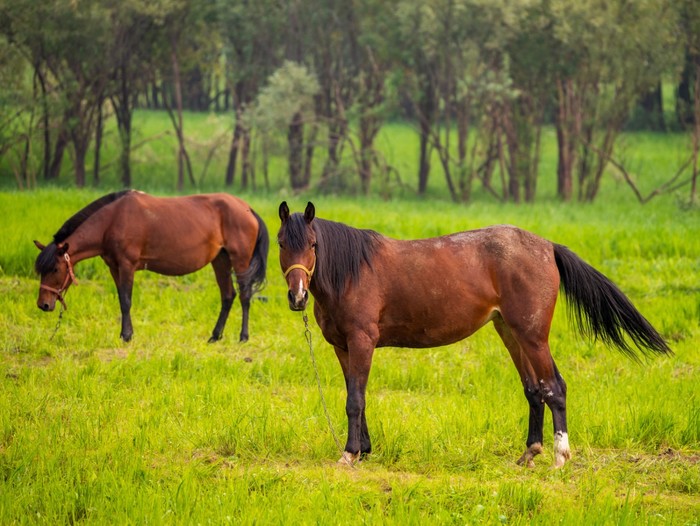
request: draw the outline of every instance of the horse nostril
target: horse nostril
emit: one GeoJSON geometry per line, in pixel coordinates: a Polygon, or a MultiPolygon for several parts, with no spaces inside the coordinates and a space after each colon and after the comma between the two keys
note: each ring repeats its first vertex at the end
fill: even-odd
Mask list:
{"type": "Polygon", "coordinates": [[[40,310],[45,311],[45,312],[49,310],[49,305],[47,303],[43,303],[45,304],[39,305],[40,310]]]}
{"type": "Polygon", "coordinates": [[[288,300],[292,305],[295,301],[294,294],[290,291],[288,291],[288,300]]]}

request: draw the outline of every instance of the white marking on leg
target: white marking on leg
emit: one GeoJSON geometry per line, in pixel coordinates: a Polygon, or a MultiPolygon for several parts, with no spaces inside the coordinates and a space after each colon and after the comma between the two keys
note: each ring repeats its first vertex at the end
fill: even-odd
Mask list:
{"type": "Polygon", "coordinates": [[[570,448],[568,438],[568,433],[559,431],[554,434],[555,467],[562,467],[565,463],[565,462],[571,458],[570,448]]]}

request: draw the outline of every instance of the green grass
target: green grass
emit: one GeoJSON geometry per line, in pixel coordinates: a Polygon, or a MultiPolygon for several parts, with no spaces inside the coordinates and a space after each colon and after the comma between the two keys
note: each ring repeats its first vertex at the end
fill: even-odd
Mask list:
{"type": "MultiPolygon", "coordinates": [[[[273,241],[265,300],[252,303],[249,343],[237,343],[241,308],[235,304],[222,342],[206,344],[218,310],[218,291],[210,267],[180,279],[137,273],[133,305],[134,341],[124,345],[119,339],[119,306],[108,270],[99,259],[82,262],[75,268],[80,284],[67,293],[68,308],[53,339],[58,313],[42,314],[35,306],[38,282],[31,269],[37,252],[30,240],[47,241],[68,216],[103,192],[48,189],[30,193],[0,192],[0,207],[4,212],[0,250],[0,490],[0,523],[181,524],[201,523],[346,524],[502,523],[513,524],[698,524],[700,517],[700,246],[698,210],[680,210],[670,197],[642,207],[628,201],[575,205],[504,206],[482,201],[466,207],[432,199],[390,200],[255,194],[244,196],[263,217],[275,238],[278,202],[285,197],[296,212],[311,198],[319,216],[375,229],[397,238],[424,237],[496,223],[513,223],[567,245],[614,280],[670,341],[676,356],[639,365],[598,344],[584,341],[569,325],[564,307],[557,308],[551,338],[553,353],[567,384],[572,461],[562,470],[552,470],[551,417],[546,411],[544,452],[532,470],[516,466],[527,432],[527,407],[515,369],[494,331],[488,326],[468,340],[447,347],[419,350],[387,348],[376,351],[368,392],[368,419],[375,452],[353,470],[334,464],[339,455],[325,419],[299,313],[290,312],[273,241]]],[[[346,426],[344,380],[332,350],[312,322],[312,336],[319,376],[332,422],[344,444],[346,426]]]]}

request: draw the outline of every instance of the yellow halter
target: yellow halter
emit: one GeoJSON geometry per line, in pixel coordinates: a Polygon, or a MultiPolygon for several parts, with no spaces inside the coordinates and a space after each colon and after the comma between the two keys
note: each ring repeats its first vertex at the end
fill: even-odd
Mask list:
{"type": "Polygon", "coordinates": [[[304,271],[307,275],[310,280],[315,269],[316,263],[316,258],[312,267],[310,270],[305,266],[301,264],[294,264],[289,267],[284,272],[284,278],[286,278],[292,270],[296,269],[300,269],[304,271]]]}

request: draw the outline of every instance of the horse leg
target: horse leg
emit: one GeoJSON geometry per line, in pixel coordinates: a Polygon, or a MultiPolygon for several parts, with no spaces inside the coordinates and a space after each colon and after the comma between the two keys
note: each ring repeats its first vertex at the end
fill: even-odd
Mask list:
{"type": "Polygon", "coordinates": [[[493,321],[494,326],[509,352],[512,359],[517,369],[524,388],[524,393],[529,405],[529,425],[525,451],[516,463],[530,467],[534,467],[533,458],[542,453],[544,409],[545,405],[539,390],[539,384],[531,364],[523,354],[520,346],[513,336],[510,330],[501,317],[497,316],[493,321]]]}
{"type": "Polygon", "coordinates": [[[214,270],[217,283],[220,290],[221,300],[221,309],[211,337],[207,340],[211,343],[220,340],[231,308],[236,295],[231,275],[231,263],[228,254],[225,250],[221,250],[217,256],[212,260],[211,264],[214,270]]]}
{"type": "Polygon", "coordinates": [[[116,285],[120,304],[121,316],[121,331],[120,336],[123,341],[129,342],[133,335],[133,328],[130,313],[131,308],[134,273],[118,267],[114,267],[110,266],[110,272],[116,285]]]}
{"type": "MultiPolygon", "coordinates": [[[[366,413],[364,409],[361,411],[360,424],[360,453],[359,458],[361,459],[372,452],[371,441],[366,420],[366,413]]],[[[346,386],[346,391],[350,393],[349,373],[349,355],[348,351],[334,346],[335,352],[341,366],[345,380],[346,386]]],[[[347,453],[348,449],[346,445],[346,450],[339,462],[351,464],[358,458],[351,453],[347,453]]],[[[350,442],[350,438],[348,438],[348,445],[350,442]]],[[[348,413],[348,419],[350,418],[348,413]]],[[[347,404],[346,411],[347,413],[347,404]]]]}
{"type": "Polygon", "coordinates": [[[240,293],[239,298],[242,310],[242,321],[239,341],[242,342],[248,341],[249,337],[249,314],[252,295],[252,287],[249,278],[237,278],[240,293]]]}
{"type": "Polygon", "coordinates": [[[566,384],[552,358],[552,362],[554,369],[555,378],[558,388],[558,399],[553,399],[552,403],[548,403],[553,415],[554,439],[555,466],[560,467],[564,465],[566,461],[570,459],[571,455],[568,436],[566,413],[566,393],[567,389],[566,384]],[[557,404],[557,412],[553,408],[553,404],[557,404]]]}
{"type": "Polygon", "coordinates": [[[510,324],[510,329],[514,338],[519,344],[524,356],[530,364],[535,374],[536,381],[534,389],[530,397],[539,397],[549,408],[552,414],[554,433],[554,450],[555,456],[554,467],[562,467],[571,456],[568,437],[566,410],[566,385],[555,364],[550,352],[546,331],[537,331],[533,330],[519,331],[510,324]]]}
{"type": "Polygon", "coordinates": [[[375,344],[368,335],[361,333],[348,339],[348,350],[337,353],[342,367],[345,362],[344,370],[347,390],[346,411],[348,422],[348,436],[343,455],[339,462],[351,464],[359,459],[363,451],[368,453],[371,449],[365,414],[365,395],[375,344]]]}

